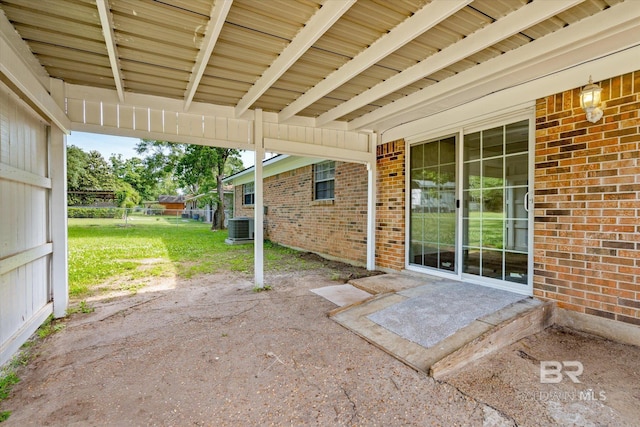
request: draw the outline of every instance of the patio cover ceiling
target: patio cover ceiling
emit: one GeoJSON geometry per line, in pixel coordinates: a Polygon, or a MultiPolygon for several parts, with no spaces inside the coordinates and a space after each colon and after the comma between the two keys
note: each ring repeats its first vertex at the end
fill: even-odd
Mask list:
{"type": "Polygon", "coordinates": [[[458,0],[454,1],[432,0],[268,0],[0,0],[0,9],[36,58],[33,62],[40,76],[58,78],[71,85],[111,90],[123,104],[130,94],[152,95],[182,102],[185,113],[197,102],[230,108],[234,117],[241,118],[257,109],[277,115],[278,124],[303,119],[317,128],[384,131],[409,120],[443,110],[640,44],[640,8],[634,0],[458,0]]]}

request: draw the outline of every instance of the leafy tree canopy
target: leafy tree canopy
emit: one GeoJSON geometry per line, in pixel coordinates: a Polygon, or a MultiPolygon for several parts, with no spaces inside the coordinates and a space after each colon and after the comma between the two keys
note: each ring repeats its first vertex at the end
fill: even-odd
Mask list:
{"type": "Polygon", "coordinates": [[[133,206],[144,200],[148,201],[157,200],[159,195],[183,192],[190,195],[209,195],[198,199],[203,206],[212,203],[217,206],[214,227],[221,228],[224,221],[224,203],[222,179],[227,176],[243,169],[239,150],[213,147],[171,143],[166,141],[141,139],[135,148],[140,157],[124,159],[122,155],[112,155],[107,163],[97,151],[85,152],[81,149],[72,145],[67,148],[68,170],[68,191],[97,190],[115,191],[118,206],[133,206]]]}

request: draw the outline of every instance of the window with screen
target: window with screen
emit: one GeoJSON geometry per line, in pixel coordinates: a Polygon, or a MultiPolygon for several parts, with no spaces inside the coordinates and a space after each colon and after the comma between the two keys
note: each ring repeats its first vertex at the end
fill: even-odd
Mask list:
{"type": "Polygon", "coordinates": [[[335,161],[327,161],[314,165],[314,200],[325,200],[334,199],[335,169],[335,161]]]}
{"type": "Polygon", "coordinates": [[[255,196],[254,183],[248,183],[243,185],[243,204],[246,205],[254,205],[255,200],[255,196]]]}

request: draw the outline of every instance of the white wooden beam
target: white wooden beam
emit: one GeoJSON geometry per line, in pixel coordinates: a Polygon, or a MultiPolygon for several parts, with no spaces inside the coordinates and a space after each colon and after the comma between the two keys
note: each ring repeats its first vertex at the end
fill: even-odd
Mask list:
{"type": "MultiPolygon", "coordinates": [[[[13,89],[20,96],[42,117],[49,120],[67,133],[70,127],[70,122],[64,112],[53,100],[49,93],[49,84],[43,86],[42,79],[37,67],[34,69],[29,60],[15,50],[11,35],[2,31],[0,34],[0,79],[13,89]]],[[[7,18],[3,14],[0,14],[0,21],[7,18]]],[[[13,35],[18,35],[13,31],[13,35]]],[[[50,81],[49,76],[46,81],[50,81]]]]}
{"type": "Polygon", "coordinates": [[[12,181],[47,189],[51,189],[51,179],[5,164],[0,162],[0,178],[12,181]]]}
{"type": "Polygon", "coordinates": [[[190,107],[194,96],[197,90],[212,53],[231,7],[233,0],[216,0],[210,14],[210,19],[205,30],[204,37],[193,68],[190,77],[185,94],[184,110],[187,111],[190,107]]]}
{"type": "Polygon", "coordinates": [[[0,276],[5,274],[18,268],[50,254],[52,253],[52,243],[46,243],[41,245],[34,247],[8,257],[0,259],[0,276]]]}
{"type": "Polygon", "coordinates": [[[309,20],[289,44],[242,98],[236,107],[235,116],[239,117],[286,72],[355,2],[357,0],[344,0],[342,1],[325,2],[322,6],[309,20]]]}
{"type": "MultiPolygon", "coordinates": [[[[55,126],[51,126],[49,134],[49,168],[52,185],[50,196],[50,238],[53,244],[51,279],[51,289],[53,300],[53,313],[56,318],[64,317],[68,308],[69,298],[68,271],[68,246],[67,223],[67,145],[65,132],[55,126]]],[[[51,94],[54,100],[64,106],[64,84],[61,80],[51,79],[51,94]]]]}
{"type": "MultiPolygon", "coordinates": [[[[127,93],[126,102],[120,104],[113,89],[103,89],[65,84],[67,113],[71,121],[71,130],[76,131],[141,138],[160,139],[176,142],[248,150],[254,150],[254,111],[249,111],[240,118],[234,118],[233,108],[193,102],[191,112],[183,112],[183,100],[141,94],[127,93]]],[[[290,142],[296,143],[296,154],[304,156],[312,153],[322,158],[338,154],[347,161],[368,162],[363,156],[370,152],[368,133],[346,131],[346,125],[340,129],[318,128],[313,127],[314,120],[295,120],[295,124],[278,124],[276,114],[262,112],[262,134],[264,139],[270,139],[287,149],[290,142]]],[[[288,151],[270,150],[284,153],[288,151]]]]}
{"type": "MultiPolygon", "coordinates": [[[[354,130],[372,127],[380,131],[433,113],[457,106],[497,91],[503,90],[542,76],[562,71],[580,64],[636,45],[639,39],[640,16],[634,2],[625,2],[612,7],[598,14],[585,19],[479,65],[405,97],[354,120],[350,122],[349,129],[354,130]]],[[[532,94],[530,98],[535,98],[538,94],[532,94]]]]}
{"type": "Polygon", "coordinates": [[[49,90],[49,75],[32,53],[26,42],[22,39],[8,19],[2,9],[0,9],[0,33],[7,44],[15,53],[29,68],[36,79],[37,79],[44,89],[49,90]]]}
{"type": "Polygon", "coordinates": [[[467,5],[473,0],[453,1],[435,0],[428,4],[394,28],[388,33],[381,37],[368,48],[328,76],[280,112],[279,117],[280,121],[285,121],[357,75],[396,50],[428,30],[467,5]]]}
{"type": "Polygon", "coordinates": [[[376,212],[377,190],[377,134],[373,133],[370,136],[371,155],[370,156],[371,160],[367,164],[367,176],[368,180],[367,197],[367,258],[366,265],[368,270],[372,271],[376,269],[375,254],[376,256],[376,212]]]}
{"type": "Polygon", "coordinates": [[[4,342],[0,342],[0,366],[2,366],[12,358],[18,352],[21,347],[38,329],[52,312],[52,304],[46,304],[30,317],[14,335],[4,342]]]}
{"type": "Polygon", "coordinates": [[[254,183],[254,276],[256,288],[263,288],[265,284],[264,279],[264,208],[263,185],[263,163],[265,152],[263,141],[263,135],[262,110],[258,109],[255,112],[255,132],[254,183]]]}
{"type": "Polygon", "coordinates": [[[490,94],[465,103],[429,114],[419,111],[401,114],[396,121],[390,120],[381,124],[388,129],[382,136],[380,142],[382,144],[400,139],[426,140],[450,133],[454,129],[463,128],[470,124],[495,119],[496,115],[509,117],[527,109],[534,111],[536,98],[541,98],[573,88],[584,86],[585,76],[593,76],[594,81],[599,81],[638,70],[637,58],[640,58],[640,44],[638,46],[566,69],[558,73],[553,73],[501,91],[495,91],[490,94]],[[405,124],[399,124],[400,117],[405,124]]]}
{"type": "Polygon", "coordinates": [[[475,32],[456,43],[429,57],[332,109],[321,115],[317,119],[317,125],[320,126],[343,116],[421,79],[493,45],[499,41],[503,40],[580,3],[585,0],[549,0],[532,2],[491,24],[475,32]]]}
{"type": "Polygon", "coordinates": [[[108,2],[108,0],[96,0],[97,7],[103,34],[111,68],[116,88],[120,102],[124,102],[124,84],[120,68],[119,59],[116,46],[113,28],[113,21],[112,16],[108,2]]]}
{"type": "Polygon", "coordinates": [[[264,138],[264,143],[265,151],[291,155],[295,156],[312,157],[323,159],[348,162],[352,162],[366,164],[370,162],[371,158],[369,152],[361,152],[340,148],[308,143],[303,143],[284,139],[264,138]]]}

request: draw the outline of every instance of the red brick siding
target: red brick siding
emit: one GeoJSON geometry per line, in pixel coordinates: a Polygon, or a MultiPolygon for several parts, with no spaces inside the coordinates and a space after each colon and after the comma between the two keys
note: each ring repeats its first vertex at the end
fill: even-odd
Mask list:
{"type": "Polygon", "coordinates": [[[537,100],[536,110],[535,187],[534,294],[538,297],[557,301],[559,307],[634,324],[640,325],[640,160],[640,71],[599,82],[603,89],[604,119],[594,124],[588,122],[579,104],[580,87],[537,100]]]}
{"type": "MultiPolygon", "coordinates": [[[[265,237],[276,243],[342,259],[348,262],[361,265],[366,264],[367,183],[367,173],[366,166],[359,164],[336,162],[335,183],[335,199],[331,201],[313,201],[313,191],[312,166],[307,166],[266,178],[264,182],[264,205],[268,208],[265,217],[265,237]]],[[[253,216],[253,206],[243,206],[243,187],[239,184],[235,189],[235,217],[253,216]]]]}
{"type": "Polygon", "coordinates": [[[405,265],[405,142],[400,140],[377,146],[377,189],[376,212],[376,263],[378,267],[396,270],[404,269],[405,265]]]}

